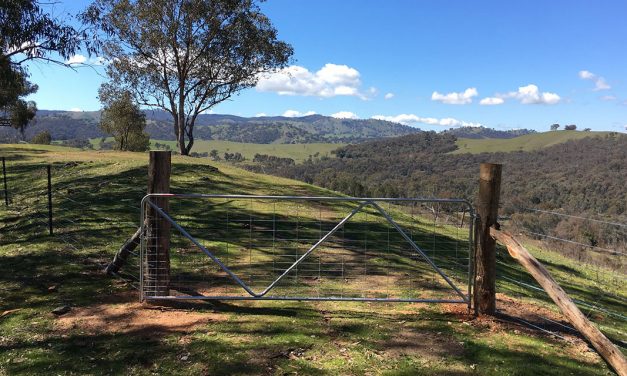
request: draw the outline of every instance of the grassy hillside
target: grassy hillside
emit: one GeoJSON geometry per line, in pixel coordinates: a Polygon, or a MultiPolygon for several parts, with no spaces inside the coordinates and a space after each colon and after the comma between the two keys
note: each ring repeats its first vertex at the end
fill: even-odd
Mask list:
{"type": "MultiPolygon", "coordinates": [[[[398,304],[319,302],[238,302],[192,303],[167,307],[140,305],[132,283],[103,275],[101,269],[138,224],[138,204],[146,188],[147,154],[72,150],[56,146],[0,145],[0,155],[7,157],[11,207],[0,206],[0,374],[185,374],[277,374],[496,375],[530,375],[547,374],[608,375],[607,365],[577,337],[563,332],[564,340],[545,335],[520,324],[509,316],[542,312],[558,321],[562,319],[550,311],[500,294],[499,307],[506,313],[498,318],[473,318],[464,306],[402,303],[398,304]],[[45,231],[44,166],[47,162],[53,164],[54,206],[57,226],[55,236],[48,236],[45,231]],[[54,316],[51,311],[62,304],[73,309],[61,317],[54,316]]],[[[331,191],[288,179],[250,173],[231,166],[201,159],[173,156],[172,192],[197,192],[286,195],[336,195],[331,191]]],[[[566,270],[576,267],[572,262],[551,256],[550,270],[566,270]]],[[[580,294],[595,294],[598,287],[577,279],[580,294]]],[[[457,232],[450,231],[451,241],[457,232]]],[[[342,210],[334,206],[328,210],[342,210]]]]}
{"type": "Polygon", "coordinates": [[[593,132],[571,131],[553,131],[549,132],[530,134],[509,139],[479,139],[459,138],[457,141],[458,150],[451,153],[456,154],[471,153],[476,154],[486,152],[490,153],[499,152],[528,151],[534,151],[571,140],[576,140],[588,137],[595,137],[607,135],[612,132],[593,132]]]}

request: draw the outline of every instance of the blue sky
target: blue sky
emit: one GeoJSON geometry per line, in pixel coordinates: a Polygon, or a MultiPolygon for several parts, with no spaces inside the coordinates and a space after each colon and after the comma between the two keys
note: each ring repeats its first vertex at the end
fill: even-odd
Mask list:
{"type": "MultiPolygon", "coordinates": [[[[292,44],[295,52],[289,76],[281,72],[265,77],[257,86],[214,108],[213,112],[248,116],[316,113],[341,117],[380,118],[398,121],[425,129],[441,130],[460,125],[482,125],[499,129],[528,128],[545,131],[551,123],[570,124],[600,130],[627,131],[627,22],[623,22],[627,9],[626,1],[509,1],[319,0],[269,0],[261,5],[279,32],[280,38],[292,44]]],[[[31,79],[39,85],[39,92],[31,97],[43,109],[66,109],[97,110],[100,106],[96,96],[98,87],[104,79],[91,68],[79,68],[74,71],[44,64],[31,65],[31,79]]],[[[65,1],[55,6],[55,13],[75,13],[87,5],[88,1],[65,1]]]]}

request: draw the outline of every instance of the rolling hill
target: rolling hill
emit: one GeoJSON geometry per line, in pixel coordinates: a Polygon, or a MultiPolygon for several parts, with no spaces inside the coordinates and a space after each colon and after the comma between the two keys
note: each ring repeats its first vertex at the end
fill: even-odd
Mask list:
{"type": "Polygon", "coordinates": [[[532,133],[513,138],[490,138],[486,139],[464,138],[458,138],[457,143],[458,149],[452,152],[454,154],[473,153],[471,154],[484,153],[527,151],[534,151],[573,140],[578,140],[590,137],[602,137],[608,135],[613,132],[593,132],[571,131],[550,131],[552,132],[532,133]]]}
{"type": "Polygon", "coordinates": [[[455,135],[457,138],[478,139],[508,139],[530,134],[534,134],[538,132],[528,129],[499,130],[498,130],[481,126],[479,127],[467,127],[451,128],[445,132],[455,135]]]}
{"type": "MultiPolygon", "coordinates": [[[[197,118],[194,134],[196,139],[209,140],[219,140],[261,144],[282,143],[286,144],[303,143],[354,143],[372,139],[405,135],[419,132],[420,129],[382,120],[370,119],[340,119],[319,115],[314,115],[297,118],[283,117],[257,117],[247,118],[230,115],[202,114],[197,118]]],[[[98,127],[100,112],[79,112],[39,110],[35,122],[26,129],[25,135],[28,140],[38,133],[46,130],[51,133],[53,140],[86,139],[106,136],[98,127]]],[[[167,140],[175,140],[170,114],[161,111],[146,111],[147,131],[152,139],[167,140]]],[[[19,140],[19,133],[12,129],[4,128],[0,130],[0,141],[9,142],[19,140]]]]}

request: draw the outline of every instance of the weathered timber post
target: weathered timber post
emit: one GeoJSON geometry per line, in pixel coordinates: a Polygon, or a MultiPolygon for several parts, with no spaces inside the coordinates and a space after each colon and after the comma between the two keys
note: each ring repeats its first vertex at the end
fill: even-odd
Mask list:
{"type": "Polygon", "coordinates": [[[475,313],[493,315],[496,310],[495,281],[496,283],[496,242],[490,235],[490,227],[497,225],[500,189],[502,165],[498,164],[482,163],[480,166],[480,171],[479,192],[477,202],[477,213],[479,216],[479,225],[477,231],[478,245],[475,256],[475,268],[474,299],[475,313]]]}
{"type": "MultiPolygon", "coordinates": [[[[170,223],[160,216],[151,206],[146,204],[146,264],[144,270],[144,279],[145,293],[151,296],[169,296],[170,269],[169,251],[170,239],[170,223]]],[[[148,186],[147,193],[169,193],[170,185],[171,161],[171,151],[150,151],[150,156],[148,174],[148,186]]],[[[168,199],[163,197],[154,197],[149,200],[164,211],[168,213],[169,207],[168,199]]]]}
{"type": "Polygon", "coordinates": [[[510,255],[524,267],[547,293],[574,327],[589,340],[601,356],[606,360],[619,376],[627,376],[627,360],[619,348],[610,341],[599,329],[595,327],[579,309],[568,295],[553,278],[547,269],[523,246],[509,233],[491,228],[491,235],[506,246],[510,255]]]}

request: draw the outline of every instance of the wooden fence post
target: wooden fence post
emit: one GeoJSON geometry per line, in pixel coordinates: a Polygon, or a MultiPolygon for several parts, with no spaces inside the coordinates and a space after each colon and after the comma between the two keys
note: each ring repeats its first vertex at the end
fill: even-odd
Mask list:
{"type": "Polygon", "coordinates": [[[478,244],[475,256],[475,268],[474,299],[475,313],[493,315],[496,310],[496,290],[495,286],[496,280],[496,242],[490,235],[490,228],[497,223],[500,191],[502,165],[498,164],[482,163],[480,167],[480,172],[479,191],[477,203],[477,213],[479,216],[479,225],[477,230],[478,244]]]}
{"type": "MultiPolygon", "coordinates": [[[[146,211],[146,243],[147,241],[145,276],[144,275],[145,293],[154,296],[169,296],[170,269],[169,251],[170,237],[170,223],[163,218],[151,207],[147,204],[146,211]]],[[[170,187],[171,159],[171,151],[150,151],[150,155],[148,175],[148,188],[147,193],[169,193],[170,187]]],[[[167,213],[169,209],[168,198],[156,197],[149,200],[167,213]]]]}

